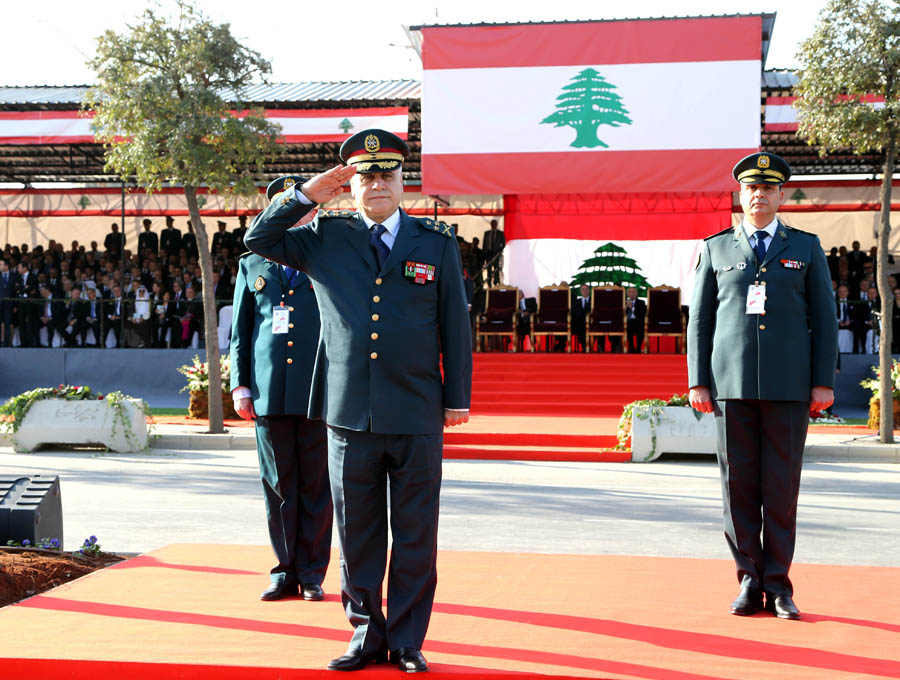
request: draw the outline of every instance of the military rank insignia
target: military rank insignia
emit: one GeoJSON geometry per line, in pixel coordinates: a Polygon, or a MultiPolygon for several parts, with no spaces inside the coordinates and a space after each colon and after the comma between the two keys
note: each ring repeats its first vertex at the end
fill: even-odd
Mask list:
{"type": "Polygon", "coordinates": [[[406,261],[405,266],[404,275],[416,284],[424,284],[434,281],[436,269],[434,265],[410,261],[406,261]]]}
{"type": "Polygon", "coordinates": [[[784,268],[800,270],[806,267],[806,263],[802,261],[787,259],[781,259],[780,262],[784,268]]]}
{"type": "Polygon", "coordinates": [[[257,292],[259,292],[263,290],[266,284],[265,280],[262,276],[258,276],[254,283],[254,287],[257,292]]]}

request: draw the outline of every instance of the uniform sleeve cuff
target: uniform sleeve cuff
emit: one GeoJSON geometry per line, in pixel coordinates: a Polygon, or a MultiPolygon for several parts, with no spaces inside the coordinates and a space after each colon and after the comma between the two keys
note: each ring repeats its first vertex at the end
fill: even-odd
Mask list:
{"type": "Polygon", "coordinates": [[[232,397],[234,401],[245,398],[251,398],[252,394],[250,388],[243,386],[238,386],[232,390],[232,397]]]}
{"type": "Polygon", "coordinates": [[[295,197],[298,202],[304,205],[313,205],[312,201],[306,197],[306,195],[302,192],[300,184],[295,184],[294,189],[295,197]]]}

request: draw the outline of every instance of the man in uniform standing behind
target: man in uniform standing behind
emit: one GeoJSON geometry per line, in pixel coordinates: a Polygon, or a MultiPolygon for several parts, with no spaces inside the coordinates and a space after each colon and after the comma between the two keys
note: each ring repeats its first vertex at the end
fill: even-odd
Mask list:
{"type": "Polygon", "coordinates": [[[789,179],[792,170],[781,157],[768,153],[754,153],[738,162],[732,174],[740,186],[740,199],[744,215],[742,224],[705,239],[698,261],[688,329],[688,363],[691,406],[702,412],[715,412],[718,457],[722,481],[726,540],[734,558],[741,590],[731,606],[731,614],[749,616],[761,609],[765,593],[765,608],[780,618],[800,619],[789,575],[795,544],[797,503],[809,410],[824,410],[832,403],[837,351],[836,315],[827,262],[817,236],[785,226],[775,215],[785,196],[781,186],[789,179]]]}
{"type": "MultiPolygon", "coordinates": [[[[244,419],[255,419],[260,472],[265,496],[270,541],[278,563],[270,572],[270,586],[259,595],[261,600],[276,600],[299,593],[306,600],[323,600],[322,585],[330,559],[333,509],[328,481],[326,435],[323,420],[307,418],[309,394],[320,330],[319,311],[308,275],[249,253],[241,257],[235,286],[231,344],[231,388],[236,412],[244,419]]],[[[278,179],[267,190],[270,198],[283,187],[278,179]]]]}
{"type": "Polygon", "coordinates": [[[349,167],[340,166],[276,195],[267,209],[255,219],[245,238],[247,247],[265,257],[306,271],[314,283],[323,322],[309,415],[322,417],[328,425],[329,470],[341,549],[342,603],[354,630],[347,653],[329,663],[330,670],[354,671],[390,659],[408,673],[429,670],[421,650],[430,618],[437,578],[436,565],[439,498],[441,481],[443,428],[468,421],[472,368],[471,341],[459,251],[453,231],[430,220],[413,218],[398,208],[403,187],[401,165],[409,150],[405,142],[387,131],[372,129],[355,134],[341,146],[340,155],[349,167]],[[358,211],[322,212],[310,225],[290,228],[315,205],[338,196],[349,179],[358,211]],[[381,610],[388,532],[386,480],[390,489],[390,526],[393,539],[388,580],[387,618],[381,610]]]}

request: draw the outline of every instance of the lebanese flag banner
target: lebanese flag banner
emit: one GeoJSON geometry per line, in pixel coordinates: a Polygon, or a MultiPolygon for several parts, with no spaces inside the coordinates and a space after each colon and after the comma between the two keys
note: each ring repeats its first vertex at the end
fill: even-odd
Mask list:
{"type": "MultiPolygon", "coordinates": [[[[794,96],[766,98],[765,113],[765,131],[770,132],[796,132],[798,128],[799,114],[792,104],[799,98],[794,96]]],[[[858,99],[871,104],[874,108],[879,109],[885,107],[885,101],[883,97],[875,95],[865,95],[858,99]]],[[[842,96],[839,100],[846,100],[850,97],[842,96]]]]}
{"type": "Polygon", "coordinates": [[[729,190],[732,186],[731,170],[736,160],[760,148],[759,93],[761,85],[761,16],[752,16],[488,26],[423,27],[422,171],[424,192],[434,194],[703,191],[729,190]]]}
{"type": "MultiPolygon", "coordinates": [[[[312,142],[342,142],[355,132],[370,128],[386,129],[404,139],[408,137],[408,107],[383,107],[367,109],[313,109],[293,110],[271,109],[264,112],[268,120],[279,123],[282,128],[281,142],[289,144],[312,142]]],[[[95,143],[90,121],[93,114],[77,111],[17,111],[13,112],[0,112],[0,144],[17,145],[40,144],[68,144],[95,143]]],[[[231,112],[239,117],[247,116],[247,112],[231,112]]]]}
{"type": "Polygon", "coordinates": [[[580,267],[599,246],[612,242],[620,246],[639,266],[651,285],[669,285],[681,288],[683,304],[688,304],[693,287],[693,273],[702,244],[702,239],[731,225],[732,193],[718,192],[607,194],[508,195],[503,198],[506,212],[504,226],[506,240],[504,274],[505,281],[520,288],[526,296],[535,296],[539,287],[570,281],[580,267]]]}

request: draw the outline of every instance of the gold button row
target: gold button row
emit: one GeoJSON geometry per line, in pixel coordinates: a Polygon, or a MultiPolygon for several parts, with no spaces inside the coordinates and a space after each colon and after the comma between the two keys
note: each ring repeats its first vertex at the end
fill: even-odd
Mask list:
{"type": "Polygon", "coordinates": [[[379,277],[375,279],[375,284],[380,286],[383,282],[383,278],[379,277]]]}
{"type": "Polygon", "coordinates": [[[372,297],[374,303],[379,303],[380,301],[380,296],[376,295],[372,297]]]}
{"type": "Polygon", "coordinates": [[[373,360],[378,358],[378,356],[377,352],[373,352],[370,354],[370,358],[373,359],[373,360]]]}
{"type": "Polygon", "coordinates": [[[293,359],[292,358],[288,358],[287,360],[287,364],[291,364],[293,363],[293,359]]]}

